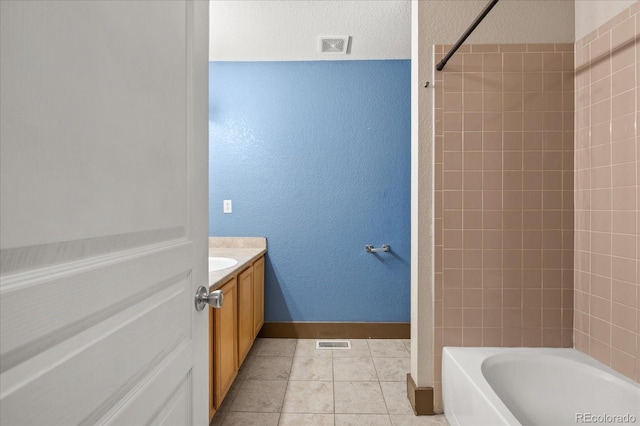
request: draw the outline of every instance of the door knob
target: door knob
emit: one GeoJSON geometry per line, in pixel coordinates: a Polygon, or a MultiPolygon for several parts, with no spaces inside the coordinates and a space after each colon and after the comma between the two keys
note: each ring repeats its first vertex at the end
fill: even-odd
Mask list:
{"type": "Polygon", "coordinates": [[[197,290],[195,298],[195,307],[197,311],[202,311],[207,304],[214,308],[221,308],[224,300],[224,293],[220,290],[216,290],[212,292],[208,292],[206,287],[200,286],[197,290]]]}

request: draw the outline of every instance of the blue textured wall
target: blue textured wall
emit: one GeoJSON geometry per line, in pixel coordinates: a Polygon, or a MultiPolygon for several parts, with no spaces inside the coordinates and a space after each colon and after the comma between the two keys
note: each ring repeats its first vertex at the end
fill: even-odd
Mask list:
{"type": "Polygon", "coordinates": [[[320,321],[409,322],[410,313],[410,60],[386,60],[380,61],[257,62],[210,62],[210,236],[265,236],[269,240],[265,275],[265,321],[320,321]],[[375,255],[364,252],[365,244],[379,245],[390,243],[393,252],[375,255]],[[233,200],[233,214],[222,214],[223,199],[233,200]]]}

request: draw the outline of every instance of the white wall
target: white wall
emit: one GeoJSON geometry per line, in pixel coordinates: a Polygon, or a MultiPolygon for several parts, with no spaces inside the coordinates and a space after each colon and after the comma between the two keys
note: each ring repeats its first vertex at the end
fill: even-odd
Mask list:
{"type": "Polygon", "coordinates": [[[210,60],[223,61],[355,60],[372,59],[409,59],[411,55],[411,4],[409,0],[377,0],[373,1],[335,0],[258,1],[252,0],[210,0],[210,60]],[[352,36],[351,53],[346,55],[320,54],[318,48],[318,36],[352,36]]]}
{"type": "MultiPolygon", "coordinates": [[[[534,1],[512,0],[501,0],[492,10],[468,39],[466,43],[553,43],[574,41],[574,0],[542,0],[534,1]]],[[[421,5],[426,8],[425,21],[420,23],[426,30],[427,41],[432,43],[454,43],[490,0],[430,0],[421,5]]]]}
{"type": "MultiPolygon", "coordinates": [[[[454,44],[486,5],[489,0],[434,0],[424,1],[414,0],[413,14],[417,15],[416,26],[412,34],[414,70],[412,77],[413,102],[412,137],[412,184],[412,353],[411,374],[418,387],[433,386],[433,302],[433,125],[433,84],[424,89],[425,81],[433,81],[435,69],[433,62],[432,48],[434,44],[454,44]]],[[[574,0],[544,0],[538,1],[502,0],[494,8],[467,41],[469,43],[574,43],[574,0]]]]}
{"type": "Polygon", "coordinates": [[[578,40],[591,32],[625,9],[638,1],[636,0],[576,0],[575,9],[575,40],[578,40]]]}

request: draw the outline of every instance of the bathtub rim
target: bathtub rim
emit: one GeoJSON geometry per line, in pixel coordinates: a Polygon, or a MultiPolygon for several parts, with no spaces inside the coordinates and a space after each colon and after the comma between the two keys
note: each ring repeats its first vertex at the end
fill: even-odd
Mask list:
{"type": "Polygon", "coordinates": [[[456,413],[447,410],[447,406],[451,401],[448,394],[446,381],[445,367],[450,364],[456,368],[455,373],[460,374],[468,385],[472,385],[473,396],[481,398],[488,404],[493,415],[504,425],[517,425],[521,424],[493,389],[482,372],[482,365],[484,361],[494,355],[510,353],[515,354],[519,353],[530,354],[536,353],[559,357],[581,363],[606,373],[640,390],[640,384],[634,381],[575,348],[511,347],[459,347],[445,346],[442,350],[442,394],[444,414],[451,425],[458,425],[456,413]]]}
{"type": "MultiPolygon", "coordinates": [[[[450,425],[459,425],[457,412],[446,408],[451,402],[448,390],[448,376],[449,372],[445,369],[450,362],[455,368],[454,374],[461,375],[466,384],[472,387],[468,394],[461,397],[470,397],[482,398],[487,407],[492,411],[488,414],[493,415],[500,425],[520,425],[520,423],[502,401],[482,374],[481,367],[483,360],[507,348],[485,347],[446,347],[442,348],[442,394],[443,410],[446,418],[450,425]],[[477,351],[470,350],[475,348],[477,351]]],[[[492,424],[492,419],[486,422],[484,418],[477,424],[492,424]]]]}

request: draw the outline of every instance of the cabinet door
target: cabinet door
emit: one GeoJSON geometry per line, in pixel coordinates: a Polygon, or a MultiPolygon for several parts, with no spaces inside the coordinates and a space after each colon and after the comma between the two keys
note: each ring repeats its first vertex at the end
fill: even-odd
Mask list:
{"type": "Polygon", "coordinates": [[[254,308],[253,321],[254,330],[253,333],[255,339],[264,324],[264,256],[254,262],[253,267],[253,282],[254,292],[253,305],[254,308]]]}
{"type": "Polygon", "coordinates": [[[254,337],[253,320],[253,267],[251,266],[239,275],[238,280],[238,343],[239,365],[241,365],[249,351],[252,345],[254,337]]]}
{"type": "Polygon", "coordinates": [[[214,350],[213,369],[214,373],[213,382],[214,392],[213,401],[215,408],[219,408],[234,380],[238,371],[237,330],[237,281],[234,277],[224,285],[221,289],[224,295],[224,300],[221,308],[213,309],[212,307],[213,325],[214,330],[213,337],[213,346],[214,350]]]}

